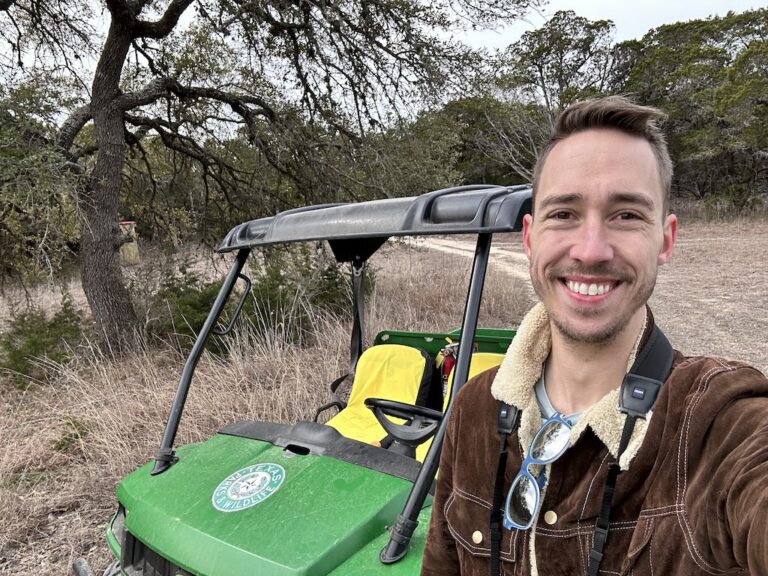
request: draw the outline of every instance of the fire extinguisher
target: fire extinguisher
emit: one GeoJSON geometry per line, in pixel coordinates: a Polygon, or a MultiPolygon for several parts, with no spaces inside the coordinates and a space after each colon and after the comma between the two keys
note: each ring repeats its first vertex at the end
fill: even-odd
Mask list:
{"type": "Polygon", "coordinates": [[[441,349],[440,353],[442,357],[442,361],[440,367],[442,390],[442,396],[444,401],[448,388],[448,379],[456,363],[459,343],[458,342],[454,343],[448,338],[446,338],[448,344],[441,349]]]}

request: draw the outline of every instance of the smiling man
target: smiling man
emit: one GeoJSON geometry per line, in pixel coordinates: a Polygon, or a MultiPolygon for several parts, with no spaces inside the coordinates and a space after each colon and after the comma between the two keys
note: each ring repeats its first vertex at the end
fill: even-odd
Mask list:
{"type": "Polygon", "coordinates": [[[483,373],[463,387],[451,410],[421,574],[593,575],[602,574],[768,574],[768,381],[759,371],[741,363],[710,357],[687,357],[673,350],[657,326],[646,303],[654,289],[658,267],[669,260],[675,243],[678,219],[667,211],[673,169],[663,135],[657,125],[663,114],[618,96],[576,103],[561,114],[535,168],[533,213],[524,219],[523,240],[534,288],[541,301],[525,317],[500,369],[483,373]]]}

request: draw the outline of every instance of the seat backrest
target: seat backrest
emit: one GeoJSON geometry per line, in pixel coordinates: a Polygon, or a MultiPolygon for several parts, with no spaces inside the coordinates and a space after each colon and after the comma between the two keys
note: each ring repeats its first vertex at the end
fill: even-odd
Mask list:
{"type": "Polygon", "coordinates": [[[426,405],[434,371],[434,362],[426,352],[412,347],[396,344],[382,344],[369,347],[361,355],[358,361],[347,406],[325,424],[335,429],[345,437],[368,443],[377,443],[386,437],[386,433],[376,419],[372,411],[363,404],[366,398],[380,398],[412,404],[426,405]]]}
{"type": "MultiPolygon", "coordinates": [[[[484,352],[476,352],[472,354],[469,370],[468,379],[469,379],[493,367],[500,365],[503,360],[505,355],[500,353],[484,352]]],[[[452,390],[454,371],[451,370],[447,382],[445,394],[443,401],[443,414],[446,411],[452,390]]],[[[431,444],[431,438],[430,440],[418,446],[416,450],[416,459],[422,463],[431,444]]]]}
{"type": "MultiPolygon", "coordinates": [[[[468,375],[468,380],[489,369],[500,365],[506,355],[501,353],[487,352],[474,352],[471,356],[471,360],[468,375]]],[[[454,370],[452,369],[448,377],[442,408],[445,413],[451,394],[454,375],[454,370]]]]}

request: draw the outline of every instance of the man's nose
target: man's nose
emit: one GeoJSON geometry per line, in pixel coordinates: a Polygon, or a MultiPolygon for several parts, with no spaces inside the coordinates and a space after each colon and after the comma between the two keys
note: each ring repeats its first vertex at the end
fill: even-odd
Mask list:
{"type": "Polygon", "coordinates": [[[614,251],[608,234],[603,223],[599,221],[585,221],[579,228],[570,251],[570,257],[585,264],[593,264],[612,260],[614,255],[614,251]]]}

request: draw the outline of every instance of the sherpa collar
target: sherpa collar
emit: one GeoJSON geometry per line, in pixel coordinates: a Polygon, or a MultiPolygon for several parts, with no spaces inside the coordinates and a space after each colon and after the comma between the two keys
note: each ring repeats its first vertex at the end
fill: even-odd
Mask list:
{"type": "MultiPolygon", "coordinates": [[[[522,411],[518,435],[523,451],[526,456],[533,438],[541,425],[541,416],[536,400],[534,386],[540,377],[543,365],[550,353],[551,339],[549,316],[543,304],[539,303],[526,314],[511,344],[492,384],[491,391],[494,398],[516,407],[522,411]]],[[[619,392],[618,386],[584,412],[571,432],[570,445],[574,445],[588,425],[615,458],[617,454],[625,418],[618,408],[619,392]]],[[[619,463],[622,470],[626,470],[642,444],[652,412],[644,419],[638,419],[629,443],[619,463]]],[[[653,323],[651,315],[647,310],[645,328],[638,337],[627,364],[627,372],[631,368],[640,344],[645,338],[653,323]]]]}

